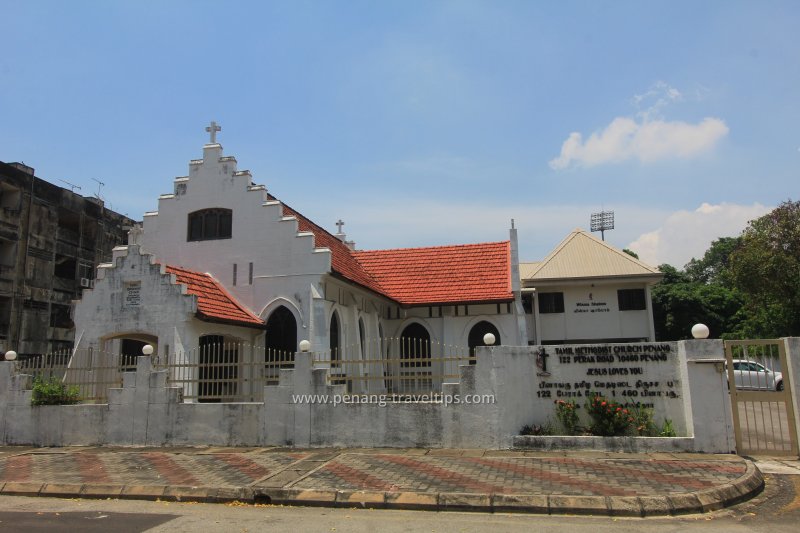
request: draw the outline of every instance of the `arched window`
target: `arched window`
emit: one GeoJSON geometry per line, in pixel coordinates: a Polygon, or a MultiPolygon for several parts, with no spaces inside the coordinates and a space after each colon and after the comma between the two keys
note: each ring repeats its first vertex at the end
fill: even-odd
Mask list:
{"type": "Polygon", "coordinates": [[[188,224],[187,241],[193,241],[214,240],[231,238],[232,230],[232,210],[221,208],[213,208],[193,212],[188,215],[188,224]]]}
{"type": "Polygon", "coordinates": [[[358,325],[359,335],[359,339],[362,357],[366,359],[365,344],[365,327],[363,319],[359,317],[358,325]]]}
{"type": "Polygon", "coordinates": [[[286,306],[280,306],[270,314],[266,326],[265,359],[268,366],[284,368],[293,368],[294,355],[297,350],[297,324],[293,314],[286,306]]]}
{"type": "MultiPolygon", "coordinates": [[[[471,358],[475,358],[475,349],[476,347],[485,345],[483,338],[488,333],[492,333],[495,337],[495,345],[501,345],[501,340],[499,332],[494,325],[487,321],[479,321],[470,331],[468,337],[468,344],[471,358]]],[[[469,364],[475,364],[475,360],[471,359],[469,364]]]]}
{"type": "Polygon", "coordinates": [[[430,334],[424,326],[418,323],[412,323],[403,329],[400,339],[400,349],[401,367],[426,367],[430,366],[430,334]]]}
{"type": "Polygon", "coordinates": [[[329,339],[330,357],[331,361],[339,361],[341,356],[340,351],[340,329],[338,315],[339,314],[334,311],[331,317],[329,332],[329,339]]]}

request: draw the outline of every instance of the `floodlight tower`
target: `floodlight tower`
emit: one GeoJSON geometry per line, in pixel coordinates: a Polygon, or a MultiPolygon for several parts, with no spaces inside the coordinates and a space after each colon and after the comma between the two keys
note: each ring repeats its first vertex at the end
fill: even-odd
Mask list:
{"type": "Polygon", "coordinates": [[[592,213],[590,219],[590,228],[592,232],[601,231],[601,238],[604,242],[604,232],[607,230],[614,230],[614,211],[602,211],[598,213],[592,213]]]}

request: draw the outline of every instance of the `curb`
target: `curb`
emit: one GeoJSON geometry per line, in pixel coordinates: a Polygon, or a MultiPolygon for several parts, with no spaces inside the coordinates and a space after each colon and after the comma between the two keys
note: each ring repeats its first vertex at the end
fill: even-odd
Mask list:
{"type": "Polygon", "coordinates": [[[742,502],[756,496],[764,487],[764,479],[761,473],[751,461],[746,461],[746,471],[742,476],[731,483],[695,492],[642,497],[510,494],[436,493],[326,490],[255,487],[194,487],[190,486],[86,484],[7,482],[0,486],[0,494],[5,495],[105,499],[128,499],[212,503],[243,502],[258,504],[352,508],[445,511],[500,512],[539,514],[603,515],[617,517],[648,517],[710,512],[742,502]]]}

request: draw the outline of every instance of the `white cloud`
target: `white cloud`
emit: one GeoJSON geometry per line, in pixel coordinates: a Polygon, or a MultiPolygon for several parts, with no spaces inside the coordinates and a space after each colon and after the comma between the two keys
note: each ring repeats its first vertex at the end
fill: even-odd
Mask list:
{"type": "Polygon", "coordinates": [[[721,237],[738,236],[746,226],[748,222],[769,212],[772,208],[756,203],[749,205],[742,205],[725,203],[715,204],[702,203],[695,211],[677,211],[668,216],[658,229],[641,235],[627,246],[636,252],[644,262],[655,265],[667,263],[681,269],[690,259],[702,257],[712,241],[721,237]]]}
{"type": "Polygon", "coordinates": [[[671,158],[689,158],[706,152],[713,148],[719,140],[729,132],[727,125],[721,119],[708,117],[696,124],[677,121],[652,120],[638,122],[628,117],[616,117],[603,131],[594,133],[584,141],[580,132],[572,132],[562,146],[560,155],[549,162],[551,168],[558,170],[566,168],[572,165],[589,167],[604,164],[621,162],[632,159],[637,159],[643,163],[649,163],[659,160],[671,158]]]}
{"type": "Polygon", "coordinates": [[[633,96],[633,105],[637,108],[636,117],[616,117],[601,131],[593,132],[585,141],[581,132],[572,132],[562,145],[560,155],[549,162],[551,168],[558,170],[574,166],[588,167],[637,159],[644,164],[670,158],[690,158],[710,150],[730,131],[725,122],[718,118],[708,117],[695,124],[679,121],[668,121],[663,116],[664,107],[683,99],[683,93],[663,82],[657,82],[647,92],[633,96]]]}

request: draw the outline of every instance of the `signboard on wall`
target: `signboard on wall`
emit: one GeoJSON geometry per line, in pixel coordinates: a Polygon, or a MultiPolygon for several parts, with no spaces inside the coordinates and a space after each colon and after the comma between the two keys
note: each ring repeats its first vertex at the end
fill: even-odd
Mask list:
{"type": "Polygon", "coordinates": [[[124,302],[125,307],[137,307],[141,305],[141,285],[138,281],[134,283],[128,283],[125,285],[124,302]]]}
{"type": "Polygon", "coordinates": [[[586,398],[598,394],[621,403],[640,403],[645,407],[655,408],[659,411],[670,411],[668,404],[675,402],[679,404],[682,394],[676,343],[634,343],[630,344],[602,344],[541,346],[537,352],[538,359],[547,362],[539,366],[536,396],[544,400],[573,399],[582,404],[586,398]]]}

